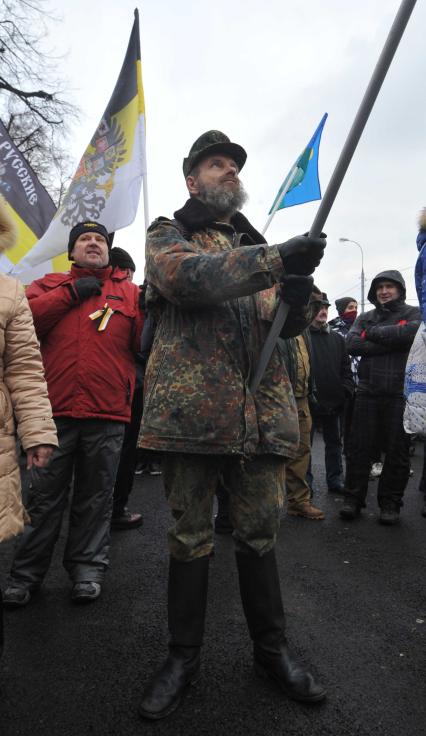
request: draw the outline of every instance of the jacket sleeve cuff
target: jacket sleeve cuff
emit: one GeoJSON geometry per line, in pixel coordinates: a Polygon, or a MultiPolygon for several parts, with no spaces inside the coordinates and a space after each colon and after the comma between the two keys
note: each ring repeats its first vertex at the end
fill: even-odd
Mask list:
{"type": "Polygon", "coordinates": [[[46,416],[42,418],[37,417],[37,429],[34,428],[34,419],[29,419],[18,424],[18,435],[23,447],[25,451],[32,447],[40,445],[51,445],[55,447],[58,447],[58,442],[55,423],[51,417],[46,416]],[[45,428],[41,425],[45,423],[45,428]]]}
{"type": "Polygon", "coordinates": [[[275,282],[279,283],[285,274],[285,271],[282,259],[279,253],[277,245],[272,245],[267,247],[266,254],[266,263],[269,269],[273,275],[275,282]]]}

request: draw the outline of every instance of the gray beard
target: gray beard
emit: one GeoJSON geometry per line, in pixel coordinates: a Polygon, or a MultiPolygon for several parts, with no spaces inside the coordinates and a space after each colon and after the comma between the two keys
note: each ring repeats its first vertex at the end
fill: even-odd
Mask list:
{"type": "Polygon", "coordinates": [[[237,211],[241,209],[244,204],[247,200],[248,196],[241,182],[237,190],[231,191],[224,188],[221,184],[208,186],[200,186],[200,190],[198,198],[212,210],[217,218],[233,216],[237,211]]]}

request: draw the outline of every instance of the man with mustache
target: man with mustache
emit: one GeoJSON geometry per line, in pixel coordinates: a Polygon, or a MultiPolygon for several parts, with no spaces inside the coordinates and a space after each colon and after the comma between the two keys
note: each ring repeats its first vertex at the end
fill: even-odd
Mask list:
{"type": "Polygon", "coordinates": [[[125,423],[129,423],[135,380],[135,354],[139,348],[143,314],[139,307],[139,289],[127,279],[126,271],[111,268],[110,261],[111,238],[103,224],[86,220],[74,226],[69,234],[68,253],[73,263],[69,272],[49,274],[29,285],[27,293],[41,350],[50,399],[57,430],[59,443],[49,467],[33,470],[31,490],[27,506],[31,521],[26,527],[17,548],[4,598],[5,606],[17,607],[26,605],[41,585],[48,568],[59,533],[72,482],[73,488],[69,525],[63,563],[72,581],[71,599],[76,603],[92,602],[99,597],[104,576],[109,564],[109,546],[113,491],[123,438],[125,423]]]}
{"type": "Polygon", "coordinates": [[[238,176],[246,160],[246,151],[221,132],[212,130],[197,138],[182,166],[190,198],[171,220],[161,216],[149,227],[146,248],[147,308],[155,317],[157,328],[146,372],[144,413],[140,446],[162,453],[164,485],[175,523],[169,533],[170,558],[168,595],[169,653],[164,665],[145,689],[139,711],[142,717],[155,720],[167,716],[177,708],[188,686],[198,680],[207,596],[209,561],[213,549],[212,502],[220,479],[230,493],[230,518],[233,525],[242,602],[254,648],[254,658],[257,674],[273,679],[290,698],[315,703],[325,698],[325,690],[294,657],[287,647],[280,585],[274,549],[283,502],[285,460],[295,456],[299,440],[297,409],[281,353],[275,349],[256,394],[251,393],[250,382],[275,313],[278,291],[291,306],[283,337],[298,335],[309,323],[308,303],[312,285],[311,274],[322,258],[325,238],[296,237],[285,243],[269,246],[240,211],[247,197],[238,176]]]}

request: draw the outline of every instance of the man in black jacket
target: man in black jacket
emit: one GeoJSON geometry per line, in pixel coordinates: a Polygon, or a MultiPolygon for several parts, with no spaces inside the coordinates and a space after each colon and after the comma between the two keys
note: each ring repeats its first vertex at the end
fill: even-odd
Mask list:
{"type": "Polygon", "coordinates": [[[327,486],[330,492],[343,492],[343,483],[342,445],[341,438],[340,423],[343,413],[345,401],[353,395],[354,385],[349,356],[346,348],[345,339],[339,334],[331,329],[327,322],[328,318],[328,309],[330,305],[326,293],[317,292],[319,309],[310,327],[310,334],[312,349],[312,367],[316,390],[316,402],[311,404],[311,409],[314,427],[321,426],[325,445],[325,461],[327,486]]]}
{"type": "Polygon", "coordinates": [[[347,499],[339,515],[346,520],[354,519],[365,505],[371,457],[377,435],[381,435],[385,456],[385,462],[378,486],[379,521],[384,524],[395,524],[398,520],[403,495],[409,476],[409,442],[403,428],[404,397],[403,392],[405,368],[408,353],[421,320],[419,308],[406,305],[405,300],[406,292],[405,283],[400,273],[394,269],[380,272],[373,280],[368,295],[369,300],[376,308],[359,316],[351,329],[347,338],[348,353],[361,357],[358,372],[359,378],[348,448],[345,490],[347,499]]]}

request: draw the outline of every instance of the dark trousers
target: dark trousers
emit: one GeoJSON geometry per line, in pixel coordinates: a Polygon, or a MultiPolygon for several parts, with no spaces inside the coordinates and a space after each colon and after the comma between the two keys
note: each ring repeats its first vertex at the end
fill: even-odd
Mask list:
{"type": "Polygon", "coordinates": [[[3,612],[3,603],[2,592],[0,588],[0,659],[1,657],[3,652],[4,642],[4,633],[3,612]]]}
{"type": "Polygon", "coordinates": [[[58,435],[59,447],[55,449],[51,463],[47,468],[33,469],[31,487],[27,503],[27,508],[31,520],[18,540],[9,580],[10,585],[32,589],[39,587],[49,567],[55,544],[58,538],[74,475],[73,489],[67,538],[63,561],[65,568],[74,582],[92,581],[101,582],[109,563],[110,526],[113,490],[124,432],[124,423],[110,420],[92,419],[76,419],[60,417],[55,419],[58,435]]]}
{"type": "MultiPolygon", "coordinates": [[[[311,445],[312,445],[315,429],[320,423],[322,427],[325,450],[325,464],[327,485],[330,490],[341,484],[343,479],[342,444],[340,425],[340,414],[331,414],[318,417],[313,416],[313,421],[311,433],[311,445]]],[[[308,484],[312,489],[313,477],[310,460],[309,468],[306,477],[308,484]]]]}
{"type": "Polygon", "coordinates": [[[402,499],[409,476],[409,439],[403,428],[403,419],[405,400],[402,396],[376,396],[358,392],[355,402],[350,439],[348,446],[346,480],[345,486],[347,493],[355,498],[359,506],[364,506],[367,493],[370,467],[377,445],[377,438],[381,437],[381,443],[385,457],[382,473],[378,482],[378,503],[381,508],[390,501],[399,507],[402,503],[402,499]]]}
{"type": "Polygon", "coordinates": [[[137,460],[137,443],[143,411],[143,386],[135,389],[132,406],[130,423],[125,426],[124,438],[120,458],[114,490],[113,501],[113,516],[117,517],[122,515],[126,506],[133,486],[135,469],[137,460]]]}

